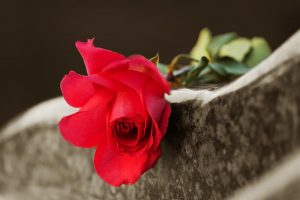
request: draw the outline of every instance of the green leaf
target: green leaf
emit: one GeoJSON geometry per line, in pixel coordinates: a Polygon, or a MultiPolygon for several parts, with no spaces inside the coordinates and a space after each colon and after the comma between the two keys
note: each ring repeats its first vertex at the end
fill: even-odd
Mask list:
{"type": "Polygon", "coordinates": [[[194,59],[200,60],[201,57],[207,57],[210,61],[210,56],[208,50],[207,52],[207,47],[210,41],[212,36],[210,30],[207,28],[203,28],[200,33],[197,41],[195,45],[191,51],[190,54],[194,59]]]}
{"type": "Polygon", "coordinates": [[[211,72],[212,72],[212,69],[208,66],[207,66],[198,74],[197,79],[201,78],[205,76],[211,72]]]}
{"type": "Polygon", "coordinates": [[[267,42],[264,38],[258,37],[253,37],[251,41],[251,45],[252,49],[247,57],[246,56],[245,63],[250,67],[254,67],[271,54],[271,49],[267,42]]]}
{"type": "Polygon", "coordinates": [[[197,80],[197,84],[210,83],[217,83],[221,81],[221,79],[216,73],[212,72],[213,73],[210,73],[204,76],[200,79],[197,80]]]}
{"type": "Polygon", "coordinates": [[[222,76],[226,76],[227,74],[226,70],[225,70],[223,65],[220,63],[210,63],[208,66],[219,75],[222,76]]]}
{"type": "Polygon", "coordinates": [[[242,62],[248,52],[250,51],[251,47],[251,43],[249,39],[245,38],[238,38],[228,43],[221,47],[219,54],[220,57],[228,57],[232,58],[237,61],[242,62]]]}
{"type": "Polygon", "coordinates": [[[219,51],[222,46],[236,38],[238,36],[234,33],[227,33],[225,34],[224,34],[213,37],[208,45],[208,49],[212,57],[216,57],[218,55],[219,51]]]}
{"type": "Polygon", "coordinates": [[[166,75],[168,70],[168,65],[167,65],[160,63],[159,62],[159,55],[158,52],[155,56],[150,59],[149,59],[153,64],[157,66],[160,72],[164,75],[166,75]]]}
{"type": "Polygon", "coordinates": [[[158,52],[155,56],[150,59],[149,60],[154,64],[157,66],[159,62],[159,56],[158,52]]]}
{"type": "Polygon", "coordinates": [[[202,57],[199,62],[199,64],[191,69],[187,74],[184,80],[184,84],[188,85],[195,80],[200,72],[204,70],[203,69],[207,66],[209,62],[208,58],[204,57],[202,57]]]}
{"type": "Polygon", "coordinates": [[[166,75],[168,71],[168,65],[162,64],[163,63],[158,63],[157,66],[160,72],[164,75],[166,75]]]}
{"type": "Polygon", "coordinates": [[[252,68],[250,68],[244,64],[240,62],[234,60],[232,59],[227,58],[220,60],[217,62],[218,64],[223,66],[224,70],[228,73],[226,74],[235,75],[240,75],[244,74],[250,70],[252,68]]]}
{"type": "Polygon", "coordinates": [[[220,76],[211,69],[210,66],[207,66],[207,67],[203,69],[199,75],[198,75],[196,80],[193,83],[193,85],[201,84],[206,83],[213,83],[211,82],[215,83],[220,81],[221,80],[220,76]]]}

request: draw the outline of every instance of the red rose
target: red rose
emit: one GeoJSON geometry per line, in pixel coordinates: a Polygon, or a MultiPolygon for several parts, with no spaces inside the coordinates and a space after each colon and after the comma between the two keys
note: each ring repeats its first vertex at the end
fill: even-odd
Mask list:
{"type": "Polygon", "coordinates": [[[160,147],[160,143],[165,134],[167,128],[169,116],[171,111],[169,103],[164,98],[164,94],[170,91],[169,85],[160,73],[155,65],[142,56],[132,56],[127,58],[120,54],[100,48],[94,47],[92,39],[87,42],[76,42],[76,46],[84,60],[88,74],[87,76],[80,75],[72,71],[64,77],[61,83],[61,88],[64,98],[71,106],[80,108],[78,112],[69,116],[64,117],[59,124],[60,131],[65,139],[74,145],[87,148],[97,147],[94,159],[94,165],[97,172],[106,182],[114,186],[118,186],[122,184],[135,183],[144,172],[153,166],[160,156],[161,152],[160,147]]]}

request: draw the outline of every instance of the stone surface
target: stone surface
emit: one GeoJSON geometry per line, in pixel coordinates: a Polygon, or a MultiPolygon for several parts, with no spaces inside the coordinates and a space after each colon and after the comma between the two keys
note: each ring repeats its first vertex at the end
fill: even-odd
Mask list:
{"type": "Polygon", "coordinates": [[[227,200],[289,200],[299,200],[300,194],[300,150],[291,155],[286,157],[280,165],[275,167],[275,169],[265,174],[257,180],[245,187],[238,191],[230,198],[227,200]]]}
{"type": "MultiPolygon", "coordinates": [[[[60,98],[45,103],[29,111],[6,126],[0,134],[0,200],[17,199],[126,199],[132,200],[137,199],[223,199],[230,196],[237,190],[247,185],[278,165],[286,156],[300,148],[300,31],[269,58],[247,74],[232,83],[214,91],[203,90],[199,91],[185,90],[176,91],[168,98],[172,105],[172,115],[167,135],[162,145],[164,153],[162,157],[154,168],[143,175],[141,179],[133,186],[111,187],[104,183],[95,173],[93,166],[93,149],[85,149],[75,148],[62,139],[58,131],[56,124],[60,117],[71,111],[60,98]]],[[[284,196],[277,194],[276,199],[289,199],[284,196]]]]}

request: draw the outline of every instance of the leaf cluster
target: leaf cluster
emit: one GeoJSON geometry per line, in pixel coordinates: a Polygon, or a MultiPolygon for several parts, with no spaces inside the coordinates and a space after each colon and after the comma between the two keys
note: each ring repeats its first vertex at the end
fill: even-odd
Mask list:
{"type": "Polygon", "coordinates": [[[240,36],[233,32],[212,36],[211,32],[208,28],[204,28],[200,32],[198,39],[196,43],[189,54],[182,54],[175,57],[169,65],[158,63],[158,67],[163,74],[165,74],[167,79],[172,83],[173,87],[193,87],[208,83],[217,83],[229,81],[249,71],[250,70],[271,54],[271,49],[267,41],[261,37],[246,38],[240,36]]]}

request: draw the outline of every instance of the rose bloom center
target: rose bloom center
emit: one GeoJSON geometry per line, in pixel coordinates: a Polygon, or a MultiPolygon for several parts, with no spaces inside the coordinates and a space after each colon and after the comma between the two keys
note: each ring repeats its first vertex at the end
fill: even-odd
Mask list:
{"type": "Polygon", "coordinates": [[[126,151],[129,151],[129,147],[132,151],[133,149],[131,148],[135,147],[139,144],[140,140],[144,135],[144,122],[141,122],[140,120],[124,118],[119,118],[121,119],[116,120],[112,125],[113,136],[117,149],[122,151],[126,149],[126,151]]]}
{"type": "Polygon", "coordinates": [[[122,137],[128,137],[132,138],[133,137],[135,138],[138,132],[138,128],[136,127],[135,123],[131,122],[124,122],[120,121],[122,122],[117,122],[116,126],[116,130],[117,136],[122,137]]]}

